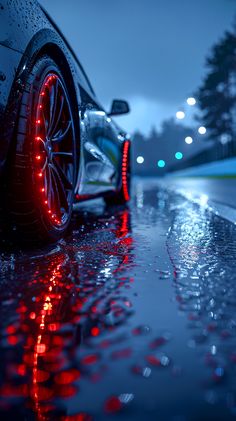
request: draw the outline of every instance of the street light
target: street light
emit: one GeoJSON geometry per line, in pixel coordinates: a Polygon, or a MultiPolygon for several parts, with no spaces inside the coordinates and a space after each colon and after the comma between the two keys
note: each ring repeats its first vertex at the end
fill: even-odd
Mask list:
{"type": "Polygon", "coordinates": [[[180,120],[184,119],[185,117],[185,113],[182,111],[177,111],[176,114],[176,118],[180,120]]]}
{"type": "Polygon", "coordinates": [[[144,162],[144,157],[142,156],[138,156],[136,160],[138,164],[143,164],[144,162]]]}
{"type": "Polygon", "coordinates": [[[202,135],[206,134],[206,130],[207,131],[205,127],[203,126],[202,126],[198,128],[198,133],[202,135]]]}
{"type": "Polygon", "coordinates": [[[194,106],[196,103],[196,99],[194,97],[191,97],[187,98],[187,104],[191,106],[194,106]]]}
{"type": "Polygon", "coordinates": [[[166,164],[164,160],[159,160],[157,164],[159,168],[164,168],[166,164]]]}
{"type": "Polygon", "coordinates": [[[185,139],[185,143],[189,145],[193,143],[193,138],[191,136],[187,136],[185,139]]]}

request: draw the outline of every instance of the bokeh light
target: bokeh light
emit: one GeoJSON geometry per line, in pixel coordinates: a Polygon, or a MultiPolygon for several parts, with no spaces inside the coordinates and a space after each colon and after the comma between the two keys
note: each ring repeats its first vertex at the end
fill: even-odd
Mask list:
{"type": "Polygon", "coordinates": [[[185,139],[185,143],[189,145],[193,143],[193,138],[191,136],[187,136],[185,139]]]}
{"type": "Polygon", "coordinates": [[[159,160],[157,164],[159,168],[164,168],[166,164],[164,160],[159,160]]]}
{"type": "Polygon", "coordinates": [[[187,104],[191,106],[194,106],[196,103],[196,99],[194,97],[191,97],[187,98],[187,104]]]}
{"type": "Polygon", "coordinates": [[[221,135],[220,140],[221,144],[225,144],[231,141],[232,140],[232,136],[229,134],[224,133],[224,134],[221,135]]]}
{"type": "Polygon", "coordinates": [[[178,160],[180,160],[184,157],[183,156],[182,152],[176,152],[175,154],[175,158],[178,160]]]}
{"type": "Polygon", "coordinates": [[[136,160],[138,164],[143,164],[144,162],[144,157],[142,156],[138,156],[136,160]]]}
{"type": "Polygon", "coordinates": [[[202,135],[206,134],[206,128],[203,126],[201,126],[200,128],[199,126],[198,133],[202,135]]]}
{"type": "Polygon", "coordinates": [[[177,111],[176,114],[176,118],[181,120],[185,118],[185,113],[182,111],[177,111]]]}

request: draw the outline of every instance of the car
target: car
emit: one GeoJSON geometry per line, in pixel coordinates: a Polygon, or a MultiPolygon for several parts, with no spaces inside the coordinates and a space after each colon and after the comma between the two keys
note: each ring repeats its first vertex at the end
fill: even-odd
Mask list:
{"type": "Polygon", "coordinates": [[[71,47],[55,23],[43,7],[35,0],[0,0],[0,153],[1,203],[0,208],[2,231],[12,231],[21,241],[56,241],[62,237],[70,222],[74,203],[97,197],[103,197],[107,204],[124,204],[130,200],[130,156],[131,140],[129,135],[114,122],[113,117],[129,112],[129,104],[123,100],[113,100],[110,112],[106,112],[100,103],[82,66],[71,47]]]}

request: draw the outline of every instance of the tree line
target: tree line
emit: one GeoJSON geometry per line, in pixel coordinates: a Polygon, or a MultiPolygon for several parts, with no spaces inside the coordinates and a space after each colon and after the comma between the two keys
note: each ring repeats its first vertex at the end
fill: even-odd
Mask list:
{"type": "Polygon", "coordinates": [[[197,98],[201,114],[198,118],[208,130],[208,138],[223,143],[236,142],[236,22],[231,31],[225,31],[223,36],[212,48],[207,58],[206,63],[207,72],[199,89],[195,94],[197,98]]]}

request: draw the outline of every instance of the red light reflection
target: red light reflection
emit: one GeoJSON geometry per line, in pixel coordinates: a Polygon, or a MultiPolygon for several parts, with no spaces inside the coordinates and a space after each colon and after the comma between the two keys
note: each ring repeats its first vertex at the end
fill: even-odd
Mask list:
{"type": "MultiPolygon", "coordinates": [[[[125,276],[121,279],[118,273],[125,270],[127,265],[132,264],[132,238],[130,234],[130,220],[129,211],[125,209],[112,219],[111,226],[112,239],[107,243],[97,240],[97,244],[92,243],[92,247],[81,245],[79,241],[67,247],[66,252],[61,251],[42,262],[35,261],[35,270],[30,277],[25,291],[15,311],[18,319],[16,325],[11,323],[5,329],[7,341],[11,348],[17,350],[12,353],[14,362],[7,366],[7,371],[0,393],[1,397],[27,399],[27,407],[33,411],[37,420],[42,421],[50,419],[50,413],[59,410],[60,414],[57,419],[62,420],[91,420],[90,416],[82,412],[72,416],[61,415],[61,411],[65,411],[65,400],[76,394],[80,388],[80,381],[83,376],[89,376],[90,380],[94,382],[99,381],[104,373],[99,369],[100,353],[104,349],[102,335],[105,331],[112,334],[112,329],[107,325],[106,316],[108,309],[113,315],[114,320],[120,323],[128,317],[128,313],[131,303],[125,299],[120,303],[118,294],[114,291],[114,296],[110,295],[104,304],[100,297],[102,288],[106,288],[106,283],[97,286],[96,281],[110,264],[114,256],[114,265],[108,276],[112,279],[117,277],[116,287],[117,291],[130,281],[125,276]],[[91,340],[100,341],[96,348],[82,355],[77,354],[82,340],[84,345],[91,340]],[[75,258],[79,253],[87,253],[94,258],[89,266],[75,258]],[[97,247],[100,257],[90,252],[97,247]],[[20,380],[15,381],[17,376],[20,380]]],[[[112,400],[106,404],[106,411],[111,412],[116,410],[116,402],[112,400]]],[[[123,358],[131,354],[131,350],[122,350],[118,355],[114,354],[114,358],[123,358]]],[[[107,339],[108,347],[111,342],[107,339]]]]}

